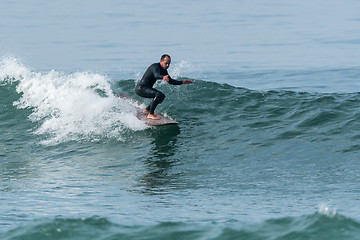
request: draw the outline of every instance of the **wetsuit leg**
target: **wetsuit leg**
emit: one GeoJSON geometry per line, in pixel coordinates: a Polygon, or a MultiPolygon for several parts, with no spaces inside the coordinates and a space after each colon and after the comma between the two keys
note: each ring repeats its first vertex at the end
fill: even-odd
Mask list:
{"type": "Polygon", "coordinates": [[[165,94],[153,88],[137,87],[135,90],[135,91],[139,96],[147,98],[153,98],[152,102],[149,105],[146,109],[148,110],[150,114],[154,114],[155,109],[159,103],[160,104],[165,98],[165,94]]]}

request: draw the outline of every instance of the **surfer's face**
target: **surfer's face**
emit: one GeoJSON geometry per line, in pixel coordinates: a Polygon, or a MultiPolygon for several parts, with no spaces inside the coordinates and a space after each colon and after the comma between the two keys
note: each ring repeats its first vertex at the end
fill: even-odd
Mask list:
{"type": "Polygon", "coordinates": [[[169,57],[165,57],[163,61],[162,59],[160,62],[161,67],[166,70],[167,69],[169,68],[171,61],[171,59],[169,57]]]}

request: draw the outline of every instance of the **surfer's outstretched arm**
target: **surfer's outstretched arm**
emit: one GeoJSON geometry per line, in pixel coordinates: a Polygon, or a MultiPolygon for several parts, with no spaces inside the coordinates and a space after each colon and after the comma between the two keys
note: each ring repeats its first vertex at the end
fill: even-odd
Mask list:
{"type": "Polygon", "coordinates": [[[193,82],[190,80],[185,80],[181,81],[173,79],[168,75],[167,75],[163,77],[163,80],[169,83],[170,84],[174,85],[189,84],[193,82]]]}

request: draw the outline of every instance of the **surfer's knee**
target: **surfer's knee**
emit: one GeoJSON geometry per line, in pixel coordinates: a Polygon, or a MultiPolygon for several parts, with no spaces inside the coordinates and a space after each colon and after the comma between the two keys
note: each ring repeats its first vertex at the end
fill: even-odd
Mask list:
{"type": "Polygon", "coordinates": [[[165,94],[159,91],[158,91],[155,96],[156,101],[159,103],[161,103],[165,98],[165,94]]]}

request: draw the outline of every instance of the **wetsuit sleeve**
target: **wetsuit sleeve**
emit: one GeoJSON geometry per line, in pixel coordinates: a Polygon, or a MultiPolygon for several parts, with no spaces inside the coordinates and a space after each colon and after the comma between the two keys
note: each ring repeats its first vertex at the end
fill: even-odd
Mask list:
{"type": "MultiPolygon", "coordinates": [[[[153,64],[152,66],[152,70],[153,74],[156,79],[163,79],[164,76],[169,75],[167,71],[161,68],[160,64],[153,64]]],[[[174,85],[179,85],[183,84],[182,81],[180,81],[173,79],[170,76],[168,83],[174,85]]]]}
{"type": "Polygon", "coordinates": [[[152,71],[155,78],[158,79],[162,79],[166,74],[167,76],[167,72],[166,70],[163,74],[159,66],[155,65],[152,66],[152,71]]]}
{"type": "Polygon", "coordinates": [[[170,77],[168,83],[174,85],[179,85],[184,84],[182,83],[184,82],[173,79],[170,77]]]}

